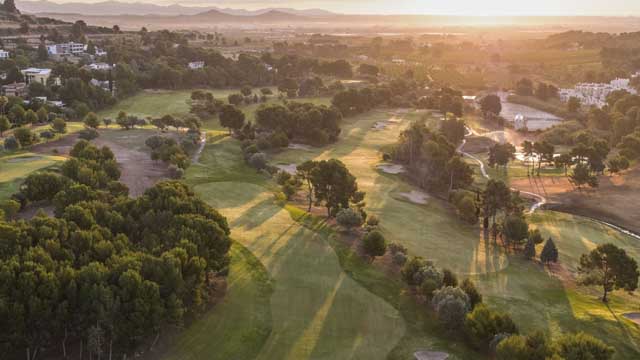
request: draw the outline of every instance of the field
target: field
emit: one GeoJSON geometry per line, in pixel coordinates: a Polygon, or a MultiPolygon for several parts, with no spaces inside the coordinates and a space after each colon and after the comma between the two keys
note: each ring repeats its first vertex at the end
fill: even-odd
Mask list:
{"type": "MultiPolygon", "coordinates": [[[[162,90],[144,90],[133,96],[123,100],[113,107],[102,111],[97,114],[102,118],[110,118],[115,119],[120,111],[124,111],[128,114],[144,118],[149,117],[160,117],[165,115],[184,116],[188,114],[190,108],[189,104],[190,96],[193,90],[178,90],[174,91],[162,90]]],[[[239,89],[213,90],[207,89],[202,90],[211,92],[215,98],[226,102],[229,95],[235,93],[239,93],[239,89]]],[[[262,104],[253,104],[249,105],[244,105],[240,107],[246,114],[248,120],[253,120],[255,110],[262,104]]],[[[306,98],[293,101],[299,101],[312,102],[320,104],[329,104],[331,98],[306,98]]],[[[275,102],[280,101],[275,94],[268,97],[270,102],[275,102]]],[[[275,88],[271,88],[274,93],[277,92],[275,88]]],[[[210,125],[205,122],[205,128],[210,125]]]]}

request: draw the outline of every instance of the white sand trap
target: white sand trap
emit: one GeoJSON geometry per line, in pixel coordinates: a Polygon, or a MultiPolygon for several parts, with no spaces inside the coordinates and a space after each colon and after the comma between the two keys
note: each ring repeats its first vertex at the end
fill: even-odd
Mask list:
{"type": "Polygon", "coordinates": [[[386,173],[393,174],[399,174],[405,172],[404,166],[403,165],[395,164],[381,164],[377,166],[378,169],[386,173]]]}
{"type": "Polygon", "coordinates": [[[388,121],[387,119],[387,122],[392,123],[400,123],[402,120],[402,118],[395,116],[391,117],[388,121]]]}
{"type": "Polygon", "coordinates": [[[275,167],[283,171],[292,175],[295,175],[297,170],[297,165],[295,164],[287,164],[289,165],[284,164],[275,165],[277,166],[275,167]]]}
{"type": "Polygon", "coordinates": [[[408,193],[399,193],[399,195],[405,198],[411,202],[413,203],[422,205],[427,204],[428,198],[429,200],[429,195],[421,191],[414,190],[408,193]]]}
{"type": "Polygon", "coordinates": [[[307,150],[305,151],[311,150],[311,147],[307,145],[303,144],[295,143],[290,143],[288,147],[289,149],[300,150],[307,150]]]}
{"type": "Polygon", "coordinates": [[[622,315],[622,316],[635,323],[640,325],[640,313],[636,313],[627,313],[622,315]]]}
{"type": "Polygon", "coordinates": [[[19,163],[33,161],[40,160],[43,158],[40,156],[22,156],[24,157],[19,157],[7,159],[6,162],[9,163],[19,163]]]}
{"type": "Polygon", "coordinates": [[[386,128],[387,124],[384,122],[376,122],[372,127],[372,129],[377,130],[384,130],[386,128]]]}
{"type": "Polygon", "coordinates": [[[423,351],[419,351],[414,353],[414,358],[417,360],[446,360],[449,356],[447,353],[441,352],[423,351]]]}

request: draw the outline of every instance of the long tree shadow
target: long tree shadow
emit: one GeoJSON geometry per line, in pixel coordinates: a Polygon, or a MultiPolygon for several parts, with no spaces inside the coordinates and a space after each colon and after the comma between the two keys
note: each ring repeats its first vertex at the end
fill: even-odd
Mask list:
{"type": "Polygon", "coordinates": [[[282,209],[274,204],[274,199],[270,198],[266,198],[245,211],[238,217],[230,223],[231,227],[241,227],[247,230],[253,229],[263,224],[277,214],[282,209]]]}

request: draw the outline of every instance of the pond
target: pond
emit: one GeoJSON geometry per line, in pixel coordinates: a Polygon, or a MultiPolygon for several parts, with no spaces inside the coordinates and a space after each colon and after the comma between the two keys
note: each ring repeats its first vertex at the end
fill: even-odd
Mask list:
{"type": "Polygon", "coordinates": [[[563,121],[563,119],[555,115],[523,105],[511,103],[507,101],[508,93],[504,92],[497,94],[500,96],[502,103],[502,109],[501,116],[505,118],[508,122],[513,122],[517,115],[523,115],[526,122],[527,128],[531,131],[544,130],[563,121]]]}

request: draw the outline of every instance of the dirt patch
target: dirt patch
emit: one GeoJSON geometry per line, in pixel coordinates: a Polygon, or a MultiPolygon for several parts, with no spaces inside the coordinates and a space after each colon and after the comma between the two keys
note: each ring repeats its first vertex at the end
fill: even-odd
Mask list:
{"type": "Polygon", "coordinates": [[[297,165],[295,164],[278,164],[280,165],[276,165],[275,167],[283,171],[292,175],[295,175],[297,170],[297,165]]]}
{"type": "Polygon", "coordinates": [[[599,177],[599,187],[595,189],[585,189],[579,190],[573,187],[566,177],[555,177],[527,178],[515,179],[511,181],[511,186],[519,190],[533,192],[541,194],[547,198],[550,208],[561,211],[601,220],[630,230],[636,233],[640,233],[640,213],[637,209],[637,205],[640,201],[640,167],[636,167],[620,175],[599,177]]]}
{"type": "Polygon", "coordinates": [[[290,149],[299,150],[303,150],[308,151],[312,150],[311,146],[309,146],[304,144],[294,143],[290,143],[288,147],[290,149]]]}
{"type": "Polygon", "coordinates": [[[640,313],[636,312],[634,313],[630,313],[622,314],[622,316],[635,323],[639,325],[640,325],[640,313]]]}
{"type": "Polygon", "coordinates": [[[8,159],[5,161],[8,163],[20,163],[25,162],[34,161],[42,159],[42,157],[40,156],[23,156],[25,157],[20,157],[8,159]]]}
{"type": "Polygon", "coordinates": [[[400,196],[408,200],[413,203],[422,205],[427,204],[428,200],[430,196],[422,191],[412,190],[411,192],[405,193],[399,193],[400,196]]]}
{"type": "Polygon", "coordinates": [[[391,174],[398,174],[406,172],[404,166],[397,164],[381,164],[377,166],[378,169],[386,173],[391,174]]]}
{"type": "Polygon", "coordinates": [[[98,147],[107,146],[112,150],[121,169],[121,176],[120,181],[129,187],[131,197],[137,197],[144,193],[145,190],[153,186],[157,182],[168,177],[168,165],[162,162],[151,160],[150,155],[146,153],[128,148],[110,141],[98,137],[94,142],[98,147]]]}
{"type": "Polygon", "coordinates": [[[45,154],[50,155],[52,154],[65,156],[68,155],[72,148],[78,140],[78,134],[71,134],[60,138],[60,139],[44,143],[34,145],[29,149],[31,152],[45,154]]]}
{"type": "Polygon", "coordinates": [[[442,352],[426,351],[419,351],[414,353],[414,358],[417,360],[444,360],[448,359],[449,355],[450,354],[442,352]]]}

